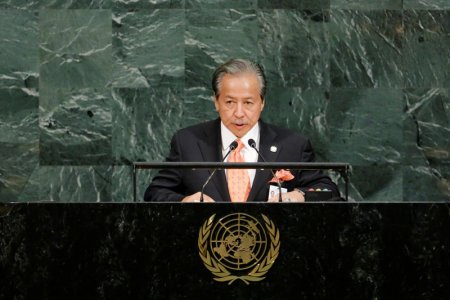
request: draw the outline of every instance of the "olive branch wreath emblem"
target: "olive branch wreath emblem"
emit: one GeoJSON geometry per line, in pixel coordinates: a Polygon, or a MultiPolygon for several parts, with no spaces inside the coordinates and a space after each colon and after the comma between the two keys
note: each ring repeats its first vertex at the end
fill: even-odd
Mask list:
{"type": "Polygon", "coordinates": [[[210,254],[207,248],[207,242],[211,232],[211,228],[216,214],[214,214],[205,221],[200,229],[198,239],[199,254],[206,268],[215,276],[213,279],[220,282],[228,282],[229,285],[237,280],[241,280],[248,285],[252,282],[256,282],[265,279],[264,275],[267,273],[274,263],[279,254],[280,242],[280,236],[279,231],[271,220],[263,214],[261,214],[270,237],[271,242],[269,250],[266,255],[267,256],[249,272],[245,275],[240,276],[234,275],[224,266],[215,260],[210,254]]]}

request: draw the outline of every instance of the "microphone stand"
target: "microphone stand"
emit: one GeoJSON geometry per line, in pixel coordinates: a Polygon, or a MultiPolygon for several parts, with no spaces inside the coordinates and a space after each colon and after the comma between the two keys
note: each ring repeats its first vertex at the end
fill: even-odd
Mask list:
{"type": "MultiPolygon", "coordinates": [[[[217,167],[216,169],[214,169],[210,176],[207,179],[203,186],[202,186],[200,198],[200,202],[204,202],[204,190],[206,186],[212,178],[216,171],[217,171],[217,167]]],[[[228,146],[229,150],[228,151],[222,160],[222,162],[224,162],[231,152],[237,148],[238,144],[236,141],[234,141],[228,146]]]]}
{"type": "MultiPolygon", "coordinates": [[[[267,162],[263,156],[258,150],[256,146],[256,142],[252,139],[249,139],[248,142],[249,146],[255,150],[258,153],[259,157],[264,161],[262,162],[267,162]]],[[[275,174],[271,168],[270,170],[274,178],[276,178],[279,192],[278,196],[278,202],[282,202],[281,184],[279,179],[275,176],[275,174]]]]}

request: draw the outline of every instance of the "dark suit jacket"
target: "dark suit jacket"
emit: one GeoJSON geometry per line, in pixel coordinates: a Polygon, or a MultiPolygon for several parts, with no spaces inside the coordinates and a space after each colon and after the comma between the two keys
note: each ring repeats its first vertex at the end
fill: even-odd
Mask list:
{"type": "MultiPolygon", "coordinates": [[[[172,138],[170,153],[166,160],[170,162],[218,162],[222,160],[222,153],[220,119],[185,128],[178,131],[172,138]]],[[[291,130],[278,127],[260,121],[260,141],[259,150],[267,162],[311,162],[315,159],[309,140],[302,135],[291,130]],[[270,152],[271,146],[277,146],[277,152],[270,152]]],[[[208,170],[171,170],[161,170],[146,190],[144,200],[154,202],[179,202],[186,196],[199,192],[212,171],[208,170]]],[[[338,197],[339,193],[335,184],[326,176],[319,171],[299,170],[292,170],[294,180],[284,182],[283,186],[289,191],[295,188],[327,188],[333,191],[333,196],[338,197]]],[[[217,202],[230,202],[225,172],[222,170],[218,170],[206,187],[204,193],[212,198],[217,202]]],[[[270,170],[257,170],[247,202],[258,201],[267,201],[269,188],[268,181],[273,177],[270,170]]]]}

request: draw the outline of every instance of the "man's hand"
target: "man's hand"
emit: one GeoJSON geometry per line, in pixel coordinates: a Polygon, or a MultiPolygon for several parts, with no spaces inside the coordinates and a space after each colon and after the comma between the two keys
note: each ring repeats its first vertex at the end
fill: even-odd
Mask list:
{"type": "MultiPolygon", "coordinates": [[[[201,191],[191,195],[184,198],[183,198],[181,202],[200,202],[201,191]]],[[[215,202],[212,198],[205,194],[203,194],[203,198],[204,202],[215,202]]]]}
{"type": "MultiPolygon", "coordinates": [[[[295,190],[290,192],[284,193],[282,195],[282,202],[305,202],[304,194],[297,190],[295,190]]],[[[279,198],[278,194],[274,196],[270,198],[269,198],[268,202],[278,202],[279,198]]]]}

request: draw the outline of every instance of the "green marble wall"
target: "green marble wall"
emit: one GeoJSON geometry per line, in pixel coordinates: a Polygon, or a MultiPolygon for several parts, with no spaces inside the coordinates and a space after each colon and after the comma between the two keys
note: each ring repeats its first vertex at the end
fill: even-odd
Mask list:
{"type": "MultiPolygon", "coordinates": [[[[281,0],[95,0],[78,1],[60,0],[0,0],[0,201],[59,201],[63,202],[132,201],[131,161],[161,161],[167,152],[169,138],[179,128],[215,117],[209,85],[211,73],[215,66],[232,57],[247,57],[261,62],[266,69],[269,87],[266,108],[263,118],[270,122],[302,131],[311,138],[319,160],[352,163],[351,199],[355,201],[450,201],[450,0],[281,0]]],[[[139,193],[143,192],[153,173],[142,171],[138,179],[139,193]]]]}

